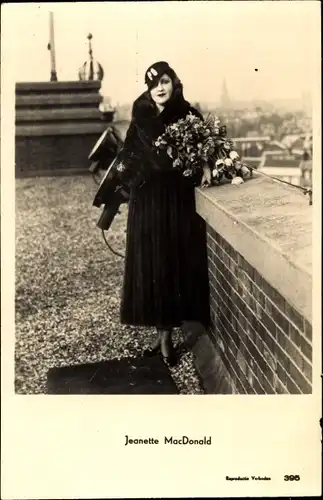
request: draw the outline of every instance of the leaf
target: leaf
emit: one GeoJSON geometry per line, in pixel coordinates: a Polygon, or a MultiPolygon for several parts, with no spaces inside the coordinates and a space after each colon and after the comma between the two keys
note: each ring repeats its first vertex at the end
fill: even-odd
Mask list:
{"type": "Polygon", "coordinates": [[[167,147],[167,151],[168,157],[169,155],[172,159],[173,157],[173,148],[170,146],[167,147]]]}

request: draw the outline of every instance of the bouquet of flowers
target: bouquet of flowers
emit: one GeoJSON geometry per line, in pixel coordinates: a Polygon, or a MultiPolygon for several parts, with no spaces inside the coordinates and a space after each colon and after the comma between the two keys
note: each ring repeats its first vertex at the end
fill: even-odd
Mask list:
{"type": "MultiPolygon", "coordinates": [[[[251,169],[246,165],[241,162],[238,154],[233,148],[233,142],[227,136],[227,132],[225,124],[221,126],[219,118],[215,116],[210,116],[204,121],[190,112],[186,117],[168,126],[163,134],[156,139],[155,146],[158,152],[164,150],[173,161],[173,167],[180,170],[184,176],[189,177],[201,171],[203,167],[210,167],[211,171],[211,184],[219,184],[223,176],[229,179],[240,178],[241,183],[243,178],[251,175],[251,169]]],[[[239,182],[232,181],[234,184],[239,182]]]]}

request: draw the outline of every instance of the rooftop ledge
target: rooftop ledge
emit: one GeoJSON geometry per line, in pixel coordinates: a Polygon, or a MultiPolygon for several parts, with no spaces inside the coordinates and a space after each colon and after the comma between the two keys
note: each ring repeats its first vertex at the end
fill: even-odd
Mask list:
{"type": "Polygon", "coordinates": [[[205,189],[196,188],[196,205],[197,211],[210,226],[238,252],[275,288],[307,319],[312,323],[312,208],[309,204],[309,198],[300,190],[261,176],[255,172],[252,178],[239,185],[233,185],[229,183],[205,189]]]}

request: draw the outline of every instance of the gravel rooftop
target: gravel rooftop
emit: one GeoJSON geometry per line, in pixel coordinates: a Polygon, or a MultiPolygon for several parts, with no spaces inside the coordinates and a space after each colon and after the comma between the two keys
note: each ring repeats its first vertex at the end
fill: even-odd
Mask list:
{"type": "MultiPolygon", "coordinates": [[[[46,373],[50,367],[104,361],[115,358],[140,356],[140,351],[148,346],[154,337],[154,329],[129,327],[119,324],[119,303],[122,284],[124,261],[109,251],[96,224],[102,210],[91,206],[97,187],[90,175],[70,177],[52,177],[16,179],[16,304],[15,389],[18,394],[46,394],[46,373]]],[[[181,394],[203,394],[193,364],[192,352],[184,351],[177,366],[169,370],[181,394]]],[[[125,204],[107,235],[109,243],[117,252],[124,253],[127,208],[125,204]]],[[[181,344],[184,338],[179,328],[174,333],[175,344],[181,344]]]]}

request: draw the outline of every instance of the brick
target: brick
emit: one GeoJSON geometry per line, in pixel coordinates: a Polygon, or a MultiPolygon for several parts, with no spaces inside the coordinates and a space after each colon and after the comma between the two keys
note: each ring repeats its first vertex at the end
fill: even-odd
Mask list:
{"type": "Polygon", "coordinates": [[[254,275],[255,271],[253,267],[244,259],[242,265],[243,270],[244,270],[251,281],[254,281],[254,275]]]}
{"type": "Polygon", "coordinates": [[[256,345],[256,339],[258,335],[257,333],[251,326],[247,325],[247,334],[251,341],[256,345]]]}
{"type": "Polygon", "coordinates": [[[277,363],[278,363],[276,358],[273,354],[272,351],[265,347],[263,353],[264,358],[266,359],[267,363],[270,367],[273,372],[275,372],[277,367],[277,363]]]}
{"type": "Polygon", "coordinates": [[[256,366],[256,375],[260,383],[264,389],[266,394],[275,394],[275,391],[273,387],[269,382],[266,377],[264,373],[259,366],[256,366]]]}
{"type": "Polygon", "coordinates": [[[232,328],[233,328],[236,333],[237,331],[237,320],[234,314],[234,310],[233,313],[231,321],[232,328]]]}
{"type": "Polygon", "coordinates": [[[289,329],[289,322],[287,318],[274,306],[272,309],[271,317],[280,328],[288,335],[289,329]]]}
{"type": "Polygon", "coordinates": [[[245,317],[241,311],[240,309],[238,315],[238,320],[242,329],[245,331],[246,331],[247,323],[247,321],[245,317]]]}
{"type": "Polygon", "coordinates": [[[300,340],[300,346],[301,352],[305,355],[308,360],[312,362],[312,348],[311,344],[309,344],[305,338],[301,337],[300,340]]]}
{"type": "Polygon", "coordinates": [[[273,308],[274,307],[272,303],[268,297],[265,297],[265,310],[270,317],[271,317],[273,308]]]}
{"type": "Polygon", "coordinates": [[[216,235],[216,231],[214,231],[213,227],[208,224],[207,224],[206,228],[208,233],[211,237],[212,238],[215,240],[216,235]]]}
{"type": "Polygon", "coordinates": [[[250,325],[252,325],[254,320],[254,314],[252,310],[253,309],[247,308],[246,308],[245,312],[245,316],[248,321],[250,325]]]}
{"type": "Polygon", "coordinates": [[[254,310],[256,317],[260,320],[262,319],[264,312],[263,308],[261,306],[257,300],[253,299],[252,306],[252,307],[254,310]]]}
{"type": "Polygon", "coordinates": [[[312,326],[305,318],[304,320],[304,325],[303,330],[307,339],[311,341],[312,341],[312,326]]]}
{"type": "Polygon", "coordinates": [[[251,342],[251,340],[249,336],[246,336],[245,340],[245,344],[252,358],[256,360],[258,358],[259,354],[257,349],[253,342],[251,342]]]}
{"type": "Polygon", "coordinates": [[[286,303],[285,311],[286,315],[290,320],[300,331],[303,331],[304,325],[304,319],[290,304],[286,303]]]}
{"type": "Polygon", "coordinates": [[[223,257],[222,259],[226,268],[229,268],[230,266],[230,258],[225,251],[224,253],[223,251],[223,257]]]}
{"type": "Polygon", "coordinates": [[[221,235],[220,237],[219,233],[216,232],[215,235],[214,240],[215,238],[215,241],[221,246],[222,244],[222,240],[223,242],[221,235]]]}
{"type": "Polygon", "coordinates": [[[303,357],[302,371],[305,376],[310,383],[312,383],[312,365],[309,363],[303,357]]]}
{"type": "Polygon", "coordinates": [[[248,386],[246,388],[246,392],[249,396],[250,395],[256,394],[254,389],[250,386],[249,382],[248,381],[248,386]]]}
{"type": "Polygon", "coordinates": [[[257,394],[266,394],[266,392],[264,388],[262,387],[260,383],[256,377],[255,375],[253,379],[253,384],[252,384],[254,389],[257,394]]]}
{"type": "Polygon", "coordinates": [[[312,392],[311,386],[300,371],[295,367],[293,363],[290,363],[289,374],[291,378],[297,385],[301,390],[302,393],[308,394],[312,392]]]}
{"type": "Polygon", "coordinates": [[[218,268],[222,275],[225,275],[226,272],[225,267],[222,261],[218,255],[218,257],[216,263],[216,267],[218,268]]]}
{"type": "Polygon", "coordinates": [[[245,390],[244,386],[239,378],[235,375],[234,376],[234,383],[236,387],[237,393],[240,394],[246,394],[246,390],[245,390]]]}
{"type": "Polygon", "coordinates": [[[251,326],[258,332],[259,332],[259,329],[264,328],[262,324],[260,319],[256,316],[252,310],[251,309],[250,322],[251,326]]]}
{"type": "Polygon", "coordinates": [[[231,345],[230,346],[233,356],[236,357],[239,349],[239,346],[233,342],[229,344],[231,345]]]}
{"type": "Polygon", "coordinates": [[[281,312],[285,312],[285,300],[281,294],[266,281],[264,279],[262,288],[264,292],[269,298],[276,306],[281,312]]]}
{"type": "MultiPolygon", "coordinates": [[[[227,274],[227,280],[230,285],[230,287],[234,289],[236,285],[236,279],[233,273],[229,272],[227,274]]],[[[229,292],[232,293],[232,290],[229,292]]]]}
{"type": "Polygon", "coordinates": [[[262,276],[255,270],[254,271],[254,276],[253,281],[255,282],[259,289],[263,291],[263,282],[264,280],[262,276]]]}
{"type": "Polygon", "coordinates": [[[262,339],[262,341],[267,347],[272,353],[274,349],[274,345],[275,341],[274,340],[268,332],[263,326],[260,322],[257,329],[258,336],[262,339]]]}
{"type": "Polygon", "coordinates": [[[235,264],[236,266],[238,262],[238,253],[234,248],[230,246],[230,251],[228,253],[230,257],[235,264]]]}
{"type": "Polygon", "coordinates": [[[238,254],[238,263],[239,267],[249,275],[251,279],[253,279],[254,273],[254,269],[246,260],[241,254],[238,254]]]}
{"type": "Polygon", "coordinates": [[[236,297],[236,304],[239,309],[243,315],[245,318],[248,310],[248,306],[247,305],[241,297],[236,297]]]}
{"type": "Polygon", "coordinates": [[[252,296],[248,293],[245,287],[243,287],[242,290],[241,298],[247,307],[251,308],[252,300],[253,300],[252,296]]]}
{"type": "Polygon", "coordinates": [[[275,389],[278,394],[288,394],[288,390],[286,386],[279,380],[277,380],[275,385],[275,389]]]}
{"type": "Polygon", "coordinates": [[[223,288],[227,294],[228,295],[230,295],[231,291],[231,287],[229,282],[228,281],[224,279],[223,284],[222,283],[223,288]]]}
{"type": "Polygon", "coordinates": [[[290,394],[299,394],[303,392],[297,387],[297,386],[292,379],[288,376],[287,377],[287,388],[290,394]]]}
{"type": "Polygon", "coordinates": [[[267,369],[267,364],[265,360],[258,350],[256,350],[255,359],[258,365],[261,369],[263,373],[265,373],[267,369]]]}
{"type": "Polygon", "coordinates": [[[289,373],[290,365],[290,361],[288,357],[284,351],[282,350],[278,344],[275,344],[274,348],[273,353],[277,358],[277,359],[280,363],[285,369],[287,373],[289,373]]]}
{"type": "Polygon", "coordinates": [[[222,241],[222,246],[223,250],[227,253],[226,254],[230,255],[231,253],[232,248],[230,244],[225,240],[222,241]]]}
{"type": "Polygon", "coordinates": [[[223,251],[218,245],[215,253],[218,260],[217,261],[217,265],[220,269],[221,263],[223,266],[223,251]]]}
{"type": "Polygon", "coordinates": [[[289,323],[289,337],[297,347],[300,347],[301,343],[301,336],[299,330],[291,323],[289,323]]]}
{"type": "Polygon", "coordinates": [[[235,286],[234,288],[238,296],[241,297],[243,294],[243,286],[240,280],[236,278],[235,286]]]}
{"type": "Polygon", "coordinates": [[[212,253],[215,253],[216,247],[216,242],[211,238],[208,243],[209,248],[212,253]]]}
{"type": "Polygon", "coordinates": [[[270,333],[274,336],[276,335],[276,325],[274,321],[270,318],[266,312],[264,312],[263,316],[261,321],[262,323],[270,333]]]}
{"type": "Polygon", "coordinates": [[[265,308],[265,296],[255,283],[253,286],[253,294],[255,299],[256,299],[263,309],[265,308]]]}
{"type": "Polygon", "coordinates": [[[274,382],[275,374],[272,370],[267,362],[266,363],[266,368],[264,372],[265,375],[267,379],[273,388],[274,385],[274,382]]]}
{"type": "Polygon", "coordinates": [[[243,270],[239,264],[238,264],[236,268],[236,276],[239,281],[243,282],[244,271],[243,270]]]}
{"type": "Polygon", "coordinates": [[[276,373],[280,381],[285,385],[286,385],[287,378],[287,374],[285,368],[279,363],[277,363],[276,373]]]}
{"type": "Polygon", "coordinates": [[[277,341],[282,349],[286,350],[287,341],[288,339],[285,333],[278,327],[276,329],[276,337],[277,341]]]}
{"type": "Polygon", "coordinates": [[[297,366],[300,370],[302,370],[303,362],[303,357],[301,353],[293,343],[288,339],[287,338],[285,350],[289,356],[297,366]]]}
{"type": "Polygon", "coordinates": [[[240,337],[236,331],[232,329],[230,333],[233,341],[236,346],[239,347],[240,343],[240,337]]]}
{"type": "Polygon", "coordinates": [[[259,351],[262,352],[264,345],[263,339],[262,338],[257,331],[257,335],[255,339],[255,343],[259,351]]]}
{"type": "Polygon", "coordinates": [[[251,279],[248,276],[245,271],[242,271],[240,274],[240,279],[247,291],[252,295],[253,293],[253,283],[251,279]]]}

